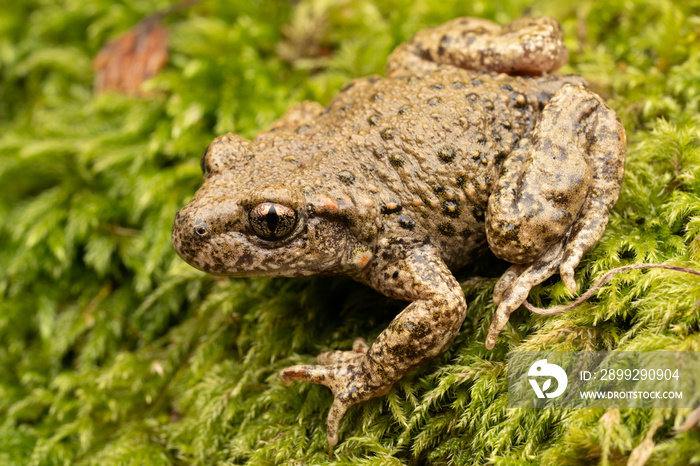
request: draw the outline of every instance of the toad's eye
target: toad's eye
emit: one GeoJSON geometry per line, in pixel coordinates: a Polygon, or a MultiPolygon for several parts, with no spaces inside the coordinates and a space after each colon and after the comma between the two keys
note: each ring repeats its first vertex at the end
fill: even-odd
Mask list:
{"type": "Polygon", "coordinates": [[[263,239],[272,241],[282,239],[289,235],[293,230],[297,221],[297,214],[292,208],[279,204],[270,202],[266,202],[257,205],[250,211],[249,218],[250,223],[256,235],[263,239]]]}

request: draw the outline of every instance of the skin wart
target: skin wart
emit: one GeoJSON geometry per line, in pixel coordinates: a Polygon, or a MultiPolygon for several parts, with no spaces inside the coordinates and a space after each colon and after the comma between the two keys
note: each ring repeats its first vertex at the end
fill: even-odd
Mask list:
{"type": "Polygon", "coordinates": [[[503,27],[482,19],[460,18],[420,33],[389,56],[386,79],[376,76],[351,81],[326,107],[307,102],[297,105],[270,128],[251,141],[229,133],[213,140],[202,158],[204,182],[190,203],[176,215],[172,241],[180,257],[205,272],[233,276],[289,276],[345,274],[387,295],[410,302],[369,347],[359,339],[351,351],[333,351],[318,356],[318,365],[298,365],[283,370],[279,376],[286,385],[298,380],[326,385],[335,395],[327,423],[329,444],[337,444],[339,423],[349,406],[385,393],[408,372],[445,351],[458,332],[467,312],[463,292],[451,272],[474,260],[485,247],[512,264],[496,285],[493,299],[498,305],[485,345],[493,348],[511,313],[524,302],[531,288],[558,272],[569,289],[575,291],[574,268],[605,231],[609,211],[617,200],[624,171],[625,132],[617,116],[597,95],[586,89],[582,77],[549,75],[567,61],[560,24],[550,18],[521,19],[503,27]]]}

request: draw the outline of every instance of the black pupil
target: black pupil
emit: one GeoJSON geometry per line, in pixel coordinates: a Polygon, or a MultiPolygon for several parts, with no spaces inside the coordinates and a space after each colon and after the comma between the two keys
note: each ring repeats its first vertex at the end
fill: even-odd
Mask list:
{"type": "Polygon", "coordinates": [[[266,215],[266,220],[268,227],[269,231],[273,234],[275,233],[279,222],[279,217],[277,213],[274,205],[271,205],[266,215]]]}

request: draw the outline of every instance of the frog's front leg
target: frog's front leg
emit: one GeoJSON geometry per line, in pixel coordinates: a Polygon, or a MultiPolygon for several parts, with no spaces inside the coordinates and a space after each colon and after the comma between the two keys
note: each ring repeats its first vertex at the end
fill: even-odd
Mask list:
{"type": "Polygon", "coordinates": [[[508,322],[509,315],[525,301],[531,288],[554,274],[558,270],[567,288],[575,293],[574,270],[584,253],[594,246],[605,230],[609,212],[619,195],[624,169],[625,143],[624,128],[614,112],[595,94],[580,86],[564,85],[545,108],[530,139],[523,139],[502,166],[498,180],[489,199],[486,228],[490,248],[497,256],[515,264],[504,274],[494,290],[494,301],[499,304],[485,345],[492,349],[498,335],[508,322]]]}
{"type": "Polygon", "coordinates": [[[334,400],[328,416],[327,433],[329,444],[337,444],[339,423],[349,407],[362,401],[386,394],[396,382],[413,369],[443,353],[454,339],[466,315],[466,301],[458,283],[432,246],[422,246],[408,253],[405,258],[383,266],[368,266],[368,273],[363,279],[380,291],[395,298],[413,301],[389,325],[368,349],[361,341],[356,341],[351,352],[326,352],[318,358],[322,365],[298,365],[283,370],[280,376],[285,385],[297,380],[326,385],[334,393],[334,400]]]}

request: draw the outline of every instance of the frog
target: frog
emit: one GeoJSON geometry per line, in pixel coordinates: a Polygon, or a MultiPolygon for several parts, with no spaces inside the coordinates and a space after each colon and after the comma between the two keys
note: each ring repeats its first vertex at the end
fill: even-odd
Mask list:
{"type": "Polygon", "coordinates": [[[265,131],[250,139],[229,133],[212,140],[201,160],[204,182],[191,201],[176,214],[172,236],[174,248],[185,261],[204,272],[234,277],[346,275],[390,297],[410,302],[369,345],[359,337],[348,350],[327,351],[317,356],[317,364],[300,364],[281,370],[280,379],[286,386],[298,380],[326,386],[334,393],[327,419],[328,444],[337,445],[340,422],[350,406],[386,394],[404,375],[445,352],[457,335],[468,311],[465,295],[453,273],[488,251],[511,264],[494,285],[493,300],[497,307],[483,345],[492,350],[510,315],[526,301],[530,289],[557,273],[572,294],[577,290],[574,272],[583,256],[601,238],[622,185],[625,156],[625,131],[616,113],[579,76],[554,73],[569,60],[560,23],[549,17],[523,18],[502,26],[484,19],[464,17],[424,30],[394,50],[387,60],[386,77],[375,75],[350,81],[325,107],[308,101],[297,105],[265,131]]]}

